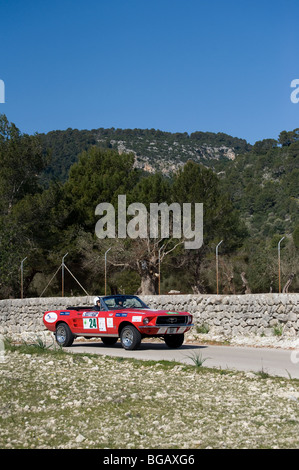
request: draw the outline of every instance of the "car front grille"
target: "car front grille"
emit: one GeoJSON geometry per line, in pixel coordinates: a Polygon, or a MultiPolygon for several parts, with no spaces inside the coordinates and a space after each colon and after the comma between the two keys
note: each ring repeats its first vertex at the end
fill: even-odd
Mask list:
{"type": "Polygon", "coordinates": [[[163,316],[158,316],[156,320],[156,325],[174,325],[172,326],[187,324],[188,320],[188,316],[182,315],[167,315],[163,316]]]}

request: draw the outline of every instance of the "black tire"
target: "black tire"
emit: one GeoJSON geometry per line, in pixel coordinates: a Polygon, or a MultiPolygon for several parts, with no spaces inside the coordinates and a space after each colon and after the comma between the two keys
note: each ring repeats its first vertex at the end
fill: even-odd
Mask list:
{"type": "Polygon", "coordinates": [[[73,342],[75,337],[66,323],[59,323],[56,329],[55,335],[56,341],[59,345],[63,347],[67,347],[71,346],[73,342]]]}
{"type": "Polygon", "coordinates": [[[101,340],[105,345],[110,346],[114,345],[118,340],[118,338],[116,337],[101,337],[101,340]]]}
{"type": "Polygon", "coordinates": [[[120,336],[121,343],[123,348],[127,350],[132,350],[136,349],[140,346],[141,340],[141,335],[139,331],[132,325],[125,325],[121,331],[120,336]]]}
{"type": "Polygon", "coordinates": [[[171,348],[178,348],[183,345],[184,339],[184,334],[176,334],[174,335],[165,335],[164,338],[166,345],[171,348]]]}

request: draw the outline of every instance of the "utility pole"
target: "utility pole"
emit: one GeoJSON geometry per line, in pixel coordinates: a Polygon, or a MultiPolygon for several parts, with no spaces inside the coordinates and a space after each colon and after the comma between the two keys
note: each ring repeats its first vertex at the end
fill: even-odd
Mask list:
{"type": "Polygon", "coordinates": [[[107,253],[111,250],[111,246],[105,253],[105,294],[106,296],[107,286],[107,253]]]}
{"type": "Polygon", "coordinates": [[[280,257],[280,245],[283,240],[286,237],[282,237],[278,243],[278,269],[279,285],[279,293],[281,293],[281,274],[280,257]]]}
{"type": "Polygon", "coordinates": [[[64,297],[64,268],[65,266],[64,261],[65,257],[69,254],[67,252],[62,259],[62,266],[61,264],[62,270],[62,297],[64,297]]]}
{"type": "Polygon", "coordinates": [[[222,240],[217,244],[216,249],[216,282],[217,296],[219,292],[219,288],[218,273],[218,249],[221,244],[224,241],[222,240]]]}
{"type": "Polygon", "coordinates": [[[21,299],[23,299],[23,265],[24,261],[28,258],[26,256],[21,262],[21,268],[20,266],[21,274],[21,299]]]}

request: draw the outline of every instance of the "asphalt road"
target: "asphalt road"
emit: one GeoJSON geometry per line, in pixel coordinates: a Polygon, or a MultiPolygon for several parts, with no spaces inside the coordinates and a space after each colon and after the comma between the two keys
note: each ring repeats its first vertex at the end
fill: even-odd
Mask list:
{"type": "Polygon", "coordinates": [[[88,353],[99,354],[117,357],[132,358],[143,360],[152,360],[157,361],[162,360],[175,361],[194,365],[193,358],[199,357],[203,361],[203,366],[225,369],[234,369],[242,371],[246,371],[259,372],[263,371],[271,375],[275,375],[290,378],[295,378],[299,379],[299,350],[294,351],[285,349],[265,348],[249,347],[190,344],[184,344],[180,349],[170,349],[162,342],[156,342],[142,341],[140,349],[133,351],[128,351],[123,349],[119,341],[113,346],[107,347],[100,340],[84,342],[75,341],[72,346],[66,349],[74,353],[88,353]]]}

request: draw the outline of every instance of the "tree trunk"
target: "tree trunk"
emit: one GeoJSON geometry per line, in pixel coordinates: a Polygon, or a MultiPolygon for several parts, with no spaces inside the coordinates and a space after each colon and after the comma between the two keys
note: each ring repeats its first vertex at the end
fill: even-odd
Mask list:
{"type": "Polygon", "coordinates": [[[283,288],[282,293],[288,293],[288,291],[289,287],[293,280],[295,275],[294,273],[291,273],[288,280],[283,288]]]}
{"type": "Polygon", "coordinates": [[[141,284],[137,292],[138,295],[153,295],[157,294],[157,277],[154,275],[150,275],[152,274],[148,273],[143,275],[141,278],[141,284]]]}
{"type": "Polygon", "coordinates": [[[25,298],[27,295],[28,290],[34,278],[37,273],[42,273],[42,271],[41,270],[33,269],[32,270],[28,276],[24,279],[23,292],[25,298]]]}
{"type": "Polygon", "coordinates": [[[109,282],[108,284],[111,294],[111,295],[115,295],[119,294],[119,293],[117,285],[114,284],[109,282]]]}
{"type": "Polygon", "coordinates": [[[241,275],[242,280],[243,284],[243,288],[245,288],[245,292],[243,293],[247,294],[251,294],[251,290],[248,284],[248,282],[246,278],[245,277],[245,272],[242,272],[241,275]]]}
{"type": "Polygon", "coordinates": [[[141,284],[136,294],[143,295],[154,295],[158,293],[158,286],[159,276],[157,270],[158,266],[158,259],[155,258],[151,260],[147,259],[139,260],[137,264],[141,280],[141,284]]]}

